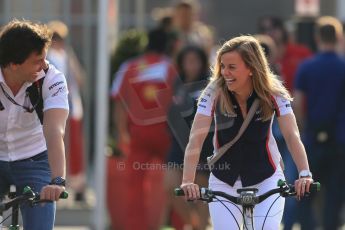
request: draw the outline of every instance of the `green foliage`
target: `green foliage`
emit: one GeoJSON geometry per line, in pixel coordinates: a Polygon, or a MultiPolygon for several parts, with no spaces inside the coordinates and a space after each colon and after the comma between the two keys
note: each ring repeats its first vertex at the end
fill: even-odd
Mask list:
{"type": "Polygon", "coordinates": [[[119,68],[122,63],[127,60],[131,58],[139,55],[143,53],[147,45],[148,41],[147,35],[145,32],[134,29],[133,29],[126,31],[122,34],[112,55],[111,60],[111,76],[113,77],[116,72],[119,68]]]}

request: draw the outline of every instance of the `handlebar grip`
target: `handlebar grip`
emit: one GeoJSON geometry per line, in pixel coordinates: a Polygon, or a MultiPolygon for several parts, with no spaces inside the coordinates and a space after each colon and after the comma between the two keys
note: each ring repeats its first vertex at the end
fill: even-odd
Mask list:
{"type": "MultiPolygon", "coordinates": [[[[310,184],[309,191],[311,193],[319,192],[321,189],[321,184],[318,182],[314,182],[310,184]]],[[[295,191],[295,186],[290,186],[291,189],[294,193],[295,191]]]]}
{"type": "Polygon", "coordinates": [[[318,182],[312,182],[314,183],[310,184],[310,188],[309,191],[312,192],[319,192],[321,189],[321,184],[318,182]]]}
{"type": "MultiPolygon", "coordinates": [[[[309,189],[310,193],[317,192],[319,192],[321,189],[321,184],[318,182],[314,182],[310,184],[310,188],[309,189]]],[[[287,185],[285,181],[284,181],[280,179],[278,182],[278,186],[282,186],[287,185]]],[[[291,191],[294,192],[295,192],[295,188],[294,185],[288,185],[289,186],[291,191]]]]}
{"type": "MultiPolygon", "coordinates": [[[[67,199],[69,195],[70,194],[66,191],[64,191],[60,194],[59,198],[62,199],[67,199]]],[[[40,195],[37,193],[36,192],[35,200],[41,202],[47,202],[50,200],[41,200],[40,195]]]]}
{"type": "Polygon", "coordinates": [[[183,190],[180,188],[175,188],[174,191],[175,196],[184,196],[185,194],[184,195],[184,190],[183,190]]]}
{"type": "MultiPolygon", "coordinates": [[[[36,196],[35,194],[32,189],[28,186],[25,186],[27,187],[24,187],[23,192],[23,194],[27,194],[31,195],[35,197],[35,195],[39,200],[39,195],[37,194],[36,196]]],[[[59,198],[62,199],[67,199],[69,195],[70,194],[66,191],[64,191],[60,194],[59,198]]]]}
{"type": "Polygon", "coordinates": [[[67,199],[69,195],[70,194],[66,191],[64,191],[60,194],[59,198],[62,199],[67,199]]]}

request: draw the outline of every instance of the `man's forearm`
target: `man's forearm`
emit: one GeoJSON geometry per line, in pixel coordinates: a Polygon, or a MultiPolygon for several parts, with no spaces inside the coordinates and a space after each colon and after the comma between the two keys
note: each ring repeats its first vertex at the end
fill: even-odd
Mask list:
{"type": "Polygon", "coordinates": [[[63,138],[64,138],[67,117],[68,115],[68,111],[61,109],[52,109],[46,111],[44,115],[43,130],[46,141],[48,152],[48,157],[51,170],[51,175],[52,179],[57,177],[61,177],[65,178],[66,172],[65,147],[63,138]]]}
{"type": "Polygon", "coordinates": [[[46,139],[48,151],[48,155],[49,163],[51,170],[51,179],[55,178],[59,176],[65,178],[66,174],[66,167],[65,152],[65,148],[63,140],[63,135],[58,131],[53,131],[46,135],[46,139]]]}

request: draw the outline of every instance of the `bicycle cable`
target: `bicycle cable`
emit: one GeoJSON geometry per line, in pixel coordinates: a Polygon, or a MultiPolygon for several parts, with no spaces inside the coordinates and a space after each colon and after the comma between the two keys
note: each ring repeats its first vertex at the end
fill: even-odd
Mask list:
{"type": "MultiPolygon", "coordinates": [[[[241,229],[240,228],[239,224],[234,215],[230,210],[223,202],[225,202],[229,203],[233,205],[239,210],[242,215],[245,229],[249,230],[248,229],[248,228],[245,221],[244,214],[236,204],[228,200],[220,200],[219,198],[215,197],[215,199],[219,202],[227,209],[234,219],[239,229],[241,229]]],[[[275,203],[281,196],[279,195],[272,203],[269,208],[265,216],[265,218],[263,222],[262,229],[263,230],[266,220],[271,209],[275,203]]],[[[252,221],[252,227],[254,223],[253,224],[254,215],[251,221],[252,221]]]]}
{"type": "MultiPolygon", "coordinates": [[[[10,214],[0,222],[0,225],[2,225],[6,220],[12,216],[12,213],[10,214]]],[[[19,210],[19,206],[18,208],[13,211],[18,211],[19,210]]],[[[1,227],[0,226],[0,228],[1,228],[1,227]]]]}
{"type": "Polygon", "coordinates": [[[218,200],[222,202],[226,202],[232,204],[238,209],[241,214],[243,214],[243,213],[239,207],[233,202],[228,200],[218,200]]]}
{"type": "MultiPolygon", "coordinates": [[[[241,210],[234,202],[227,200],[220,200],[218,201],[225,202],[229,203],[233,205],[238,209],[241,214],[242,215],[245,229],[249,230],[248,229],[248,228],[245,221],[244,214],[241,210]]],[[[234,215],[233,217],[235,218],[234,215]]]]}
{"type": "MultiPolygon", "coordinates": [[[[5,218],[0,222],[0,225],[4,223],[7,219],[11,217],[13,214],[12,215],[13,211],[17,212],[15,211],[19,211],[20,207],[18,206],[16,209],[12,210],[12,212],[5,218]]],[[[28,201],[27,201],[23,203],[28,203],[28,201]]]]}
{"type": "MultiPolygon", "coordinates": [[[[243,219],[243,223],[246,229],[248,230],[247,224],[246,223],[246,219],[243,211],[242,215],[243,219]]],[[[252,218],[251,218],[252,220],[254,219],[252,218]]],[[[252,225],[253,227],[253,222],[252,225]]],[[[253,213],[252,214],[253,216],[253,213]]]]}
{"type": "Polygon", "coordinates": [[[254,211],[252,209],[252,213],[251,224],[253,228],[254,226],[254,211]]]}
{"type": "Polygon", "coordinates": [[[269,212],[273,206],[276,201],[282,196],[280,194],[272,203],[267,212],[265,218],[263,222],[262,229],[263,230],[264,228],[265,223],[268,216],[269,212]]]}
{"type": "MultiPolygon", "coordinates": [[[[215,196],[214,198],[222,204],[230,213],[234,219],[236,223],[239,230],[241,230],[240,226],[237,220],[234,215],[230,210],[224,203],[222,203],[224,202],[215,196]]],[[[229,201],[229,203],[230,203],[236,206],[237,207],[234,203],[229,201]]]]}

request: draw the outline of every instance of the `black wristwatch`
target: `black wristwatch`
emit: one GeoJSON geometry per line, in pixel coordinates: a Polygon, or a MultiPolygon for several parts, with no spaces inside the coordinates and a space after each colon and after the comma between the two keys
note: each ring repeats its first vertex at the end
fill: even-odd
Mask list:
{"type": "Polygon", "coordinates": [[[52,180],[50,183],[50,185],[54,185],[65,186],[66,184],[65,178],[64,180],[62,177],[57,177],[53,179],[52,180]]]}

